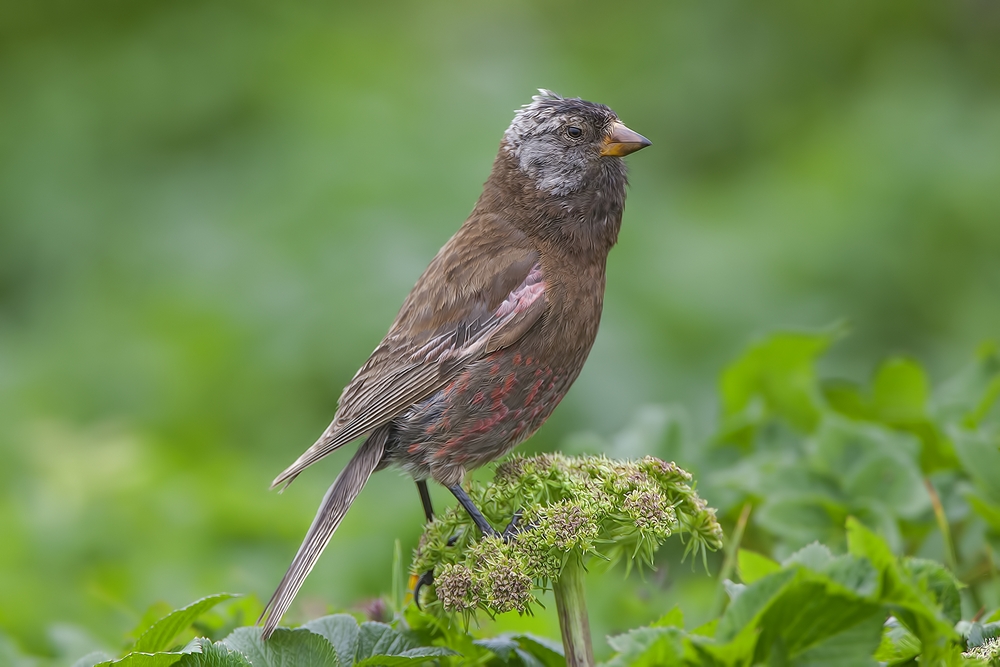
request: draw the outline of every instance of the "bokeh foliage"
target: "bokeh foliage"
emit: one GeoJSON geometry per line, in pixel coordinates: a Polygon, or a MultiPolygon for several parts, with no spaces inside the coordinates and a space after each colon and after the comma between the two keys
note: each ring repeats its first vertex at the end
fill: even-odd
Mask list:
{"type": "MultiPolygon", "coordinates": [[[[700,493],[734,520],[745,501],[756,504],[747,537],[753,547],[781,558],[815,537],[843,548],[842,518],[850,512],[879,527],[895,549],[948,558],[921,480],[933,475],[948,516],[971,523],[954,541],[960,577],[980,577],[982,602],[995,603],[985,537],[1000,528],[992,441],[950,431],[923,409],[924,399],[982,340],[1000,332],[1000,151],[1000,7],[990,0],[803,3],[518,2],[489,5],[426,1],[390,4],[65,1],[0,3],[0,546],[0,628],[31,651],[81,656],[87,646],[116,641],[153,599],[179,605],[216,589],[270,593],[346,451],[301,480],[282,497],[265,493],[266,483],[325,427],[342,387],[380,338],[413,280],[469,211],[511,114],[539,86],[608,103],[655,145],[630,159],[633,184],[620,243],[610,258],[606,314],[592,358],[569,398],[526,449],[553,450],[572,432],[623,433],[618,437],[575,436],[568,446],[620,456],[672,456],[699,475],[700,493]],[[750,341],[777,327],[821,327],[844,317],[854,330],[795,382],[814,387],[805,395],[768,388],[767,368],[812,359],[808,346],[774,357],[757,347],[742,362],[760,387],[723,378],[720,420],[714,415],[716,378],[750,341]],[[817,376],[860,381],[890,353],[921,359],[927,372],[902,359],[882,368],[867,394],[842,384],[808,385],[817,376]],[[687,405],[691,418],[674,408],[637,410],[644,403],[687,405]],[[707,446],[718,420],[726,437],[707,446]],[[873,458],[854,457],[858,441],[873,458]]],[[[389,474],[374,478],[303,591],[298,619],[383,594],[395,537],[415,545],[422,515],[411,484],[389,474]]],[[[691,601],[688,618],[705,618],[716,595],[714,579],[666,567],[645,581],[600,579],[591,593],[595,635],[623,632],[664,612],[679,596],[691,601]]],[[[501,621],[554,638],[551,616],[501,621]]]]}

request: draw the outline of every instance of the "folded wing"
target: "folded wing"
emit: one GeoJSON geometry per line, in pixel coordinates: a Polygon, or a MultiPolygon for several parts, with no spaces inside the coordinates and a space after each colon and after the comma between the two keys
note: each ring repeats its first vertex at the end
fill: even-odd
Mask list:
{"type": "Polygon", "coordinates": [[[491,227],[483,221],[475,239],[459,240],[463,235],[470,236],[467,223],[437,255],[407,299],[388,334],[344,391],[334,420],[313,446],[275,479],[271,487],[289,483],[308,466],[355,438],[371,432],[408,408],[438,391],[471,362],[515,342],[540,320],[546,309],[545,278],[537,253],[525,243],[511,243],[509,230],[491,227]]]}

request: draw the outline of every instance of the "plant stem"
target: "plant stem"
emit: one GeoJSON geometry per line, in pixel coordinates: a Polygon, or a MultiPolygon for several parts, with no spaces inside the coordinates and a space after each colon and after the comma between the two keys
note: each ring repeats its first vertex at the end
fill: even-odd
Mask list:
{"type": "Polygon", "coordinates": [[[553,588],[567,665],[569,667],[594,667],[595,663],[594,659],[584,591],[584,571],[581,560],[575,554],[571,554],[558,577],[553,583],[553,588]]]}
{"type": "Polygon", "coordinates": [[[726,603],[725,580],[732,578],[737,567],[739,550],[752,508],[752,504],[748,501],[744,505],[726,549],[725,556],[719,576],[712,608],[713,617],[722,613],[726,603]]]}

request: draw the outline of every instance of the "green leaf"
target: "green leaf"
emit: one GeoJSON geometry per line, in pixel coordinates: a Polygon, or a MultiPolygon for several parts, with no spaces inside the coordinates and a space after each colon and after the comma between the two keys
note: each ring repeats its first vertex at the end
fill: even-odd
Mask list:
{"type": "Polygon", "coordinates": [[[520,648],[515,649],[515,653],[520,660],[523,667],[546,667],[546,665],[536,658],[536,657],[520,648]]]}
{"type": "Polygon", "coordinates": [[[971,490],[967,490],[963,495],[973,511],[986,521],[993,531],[1000,533],[1000,506],[994,503],[984,499],[971,490]]]}
{"type": "Polygon", "coordinates": [[[682,631],[675,628],[660,627],[656,628],[644,627],[623,634],[608,638],[608,643],[618,654],[603,667],[638,667],[680,664],[684,652],[682,631]]]}
{"type": "Polygon", "coordinates": [[[278,628],[266,643],[262,640],[260,627],[240,627],[222,641],[226,646],[243,654],[254,667],[327,667],[341,664],[333,647],[325,638],[305,628],[292,629],[278,628]]]}
{"type": "Polygon", "coordinates": [[[741,358],[727,368],[722,377],[720,390],[724,415],[728,417],[736,416],[750,408],[755,400],[760,400],[768,413],[782,417],[801,431],[811,432],[818,422],[823,402],[817,381],[814,366],[816,360],[840,334],[838,330],[819,333],[779,333],[750,346],[741,358]]]}
{"type": "Polygon", "coordinates": [[[141,653],[132,652],[120,659],[100,663],[95,667],[169,667],[175,664],[182,658],[184,654],[179,652],[141,653]]]}
{"type": "Polygon", "coordinates": [[[1000,358],[995,345],[988,344],[981,348],[975,360],[939,387],[934,397],[935,413],[939,419],[970,429],[976,428],[996,404],[1000,394],[1000,358]]]}
{"type": "Polygon", "coordinates": [[[832,383],[824,385],[824,393],[830,406],[840,414],[852,419],[877,423],[895,430],[903,430],[917,437],[920,442],[918,461],[920,469],[926,473],[957,467],[957,460],[952,446],[928,416],[929,388],[926,374],[920,365],[910,359],[892,358],[883,363],[875,374],[870,398],[863,395],[857,387],[843,383],[832,383]]]}
{"type": "Polygon", "coordinates": [[[355,663],[355,667],[402,667],[417,666],[425,664],[429,658],[442,657],[457,655],[455,651],[444,647],[417,647],[398,654],[387,655],[383,654],[376,654],[355,663]]]}
{"type": "Polygon", "coordinates": [[[804,495],[786,495],[782,493],[776,493],[766,499],[764,503],[757,511],[755,520],[757,524],[779,537],[792,546],[804,545],[812,542],[835,543],[842,538],[844,521],[848,513],[848,508],[843,504],[826,495],[819,493],[804,495]]]}
{"type": "Polygon", "coordinates": [[[302,626],[306,629],[322,636],[327,639],[334,648],[342,665],[352,665],[357,654],[360,627],[354,617],[348,614],[337,614],[322,617],[311,621],[302,626]]]}
{"type": "Polygon", "coordinates": [[[741,580],[746,584],[751,584],[768,575],[781,569],[781,566],[776,562],[762,555],[741,548],[738,552],[738,570],[741,580]]]}
{"type": "Polygon", "coordinates": [[[860,420],[872,420],[872,411],[869,399],[864,395],[860,387],[855,383],[842,380],[822,380],[821,385],[821,390],[827,404],[838,413],[850,418],[860,420]]]}
{"type": "Polygon", "coordinates": [[[877,535],[866,527],[854,517],[849,517],[846,524],[848,545],[848,551],[853,555],[863,557],[870,561],[875,568],[882,573],[895,567],[895,558],[885,542],[877,535]]]}
{"type": "Polygon", "coordinates": [[[973,432],[953,427],[949,432],[965,471],[969,474],[991,502],[1000,503],[1000,448],[1000,443],[995,435],[983,432],[973,432]]]}
{"type": "Polygon", "coordinates": [[[868,617],[838,633],[825,638],[795,657],[794,664],[798,667],[863,667],[877,664],[872,656],[880,644],[884,617],[875,611],[868,617]]]}
{"type": "Polygon", "coordinates": [[[683,629],[684,625],[684,619],[683,612],[679,606],[680,605],[675,605],[672,609],[665,614],[652,624],[651,627],[677,627],[683,629]]]}
{"type": "Polygon", "coordinates": [[[918,518],[931,507],[923,482],[923,476],[919,466],[920,442],[911,435],[895,431],[880,425],[856,422],[832,415],[824,419],[815,438],[814,463],[822,472],[839,481],[839,497],[848,498],[855,508],[870,504],[873,500],[889,510],[894,517],[918,518]]]}
{"type": "Polygon", "coordinates": [[[885,663],[896,664],[902,664],[913,660],[921,653],[921,647],[919,639],[895,618],[891,618],[885,623],[880,644],[874,655],[875,659],[885,663]]]}
{"type": "Polygon", "coordinates": [[[524,633],[513,636],[520,646],[518,653],[523,659],[523,653],[528,653],[547,667],[562,667],[566,662],[564,651],[562,644],[530,633],[524,633]]]}
{"type": "Polygon", "coordinates": [[[174,611],[157,621],[142,634],[131,649],[133,652],[152,653],[163,651],[172,647],[174,641],[180,633],[186,629],[202,614],[221,602],[238,596],[222,593],[203,598],[174,611]]]}
{"type": "Polygon", "coordinates": [[[920,591],[928,593],[939,608],[946,619],[953,624],[957,623],[961,618],[961,605],[959,589],[962,585],[958,582],[952,573],[939,563],[927,559],[908,558],[903,561],[903,570],[917,585],[920,591]]]}
{"type": "Polygon", "coordinates": [[[799,570],[792,568],[778,571],[761,579],[746,587],[741,594],[732,601],[724,613],[716,630],[716,638],[721,642],[727,642],[733,639],[746,627],[753,623],[759,614],[770,605],[783,588],[796,578],[799,570]]]}
{"type": "Polygon", "coordinates": [[[176,663],[176,667],[251,667],[251,663],[242,653],[230,649],[222,643],[214,643],[207,639],[201,638],[196,640],[201,651],[184,654],[181,659],[176,663]]]}
{"type": "Polygon", "coordinates": [[[929,384],[923,368],[913,360],[901,358],[894,358],[886,361],[879,367],[873,383],[872,398],[872,405],[874,412],[880,419],[890,423],[902,424],[923,421],[926,417],[926,411],[930,395],[929,384]]]}
{"type": "Polygon", "coordinates": [[[511,656],[519,647],[518,643],[508,636],[499,636],[494,638],[478,639],[473,642],[475,645],[483,647],[496,654],[505,663],[509,661],[511,656]]]}
{"type": "Polygon", "coordinates": [[[794,553],[782,562],[782,566],[786,567],[793,564],[798,564],[814,571],[821,572],[832,562],[834,558],[829,548],[817,542],[813,542],[794,553]]]}
{"type": "Polygon", "coordinates": [[[952,593],[948,591],[949,583],[945,576],[922,566],[900,566],[883,540],[852,517],[848,522],[848,543],[850,553],[867,558],[881,574],[881,584],[878,596],[884,604],[888,605],[895,618],[918,638],[923,648],[922,661],[932,664],[951,659],[956,635],[951,615],[954,611],[951,601],[952,593]],[[947,615],[942,606],[942,602],[948,605],[947,615]]]}
{"type": "Polygon", "coordinates": [[[150,605],[143,614],[136,626],[128,633],[128,637],[132,640],[132,645],[144,633],[159,620],[167,616],[174,611],[174,607],[164,601],[157,601],[150,605]]]}
{"type": "Polygon", "coordinates": [[[397,631],[387,624],[376,622],[366,622],[360,625],[358,640],[358,645],[355,659],[360,661],[372,656],[399,655],[408,650],[416,648],[415,642],[407,636],[397,631]]]}
{"type": "Polygon", "coordinates": [[[813,651],[819,651],[818,655],[828,653],[831,646],[850,638],[853,642],[851,650],[856,655],[859,646],[865,646],[861,658],[871,656],[879,644],[882,623],[885,617],[881,606],[845,590],[830,585],[825,578],[815,574],[809,574],[790,585],[769,605],[757,622],[761,634],[755,655],[761,660],[766,660],[771,651],[778,650],[791,658],[808,655],[813,651]],[[858,631],[857,625],[865,625],[868,631],[858,631]]]}

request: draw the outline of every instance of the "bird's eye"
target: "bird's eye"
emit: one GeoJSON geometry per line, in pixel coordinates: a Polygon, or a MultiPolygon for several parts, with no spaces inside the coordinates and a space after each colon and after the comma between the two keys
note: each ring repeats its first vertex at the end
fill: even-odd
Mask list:
{"type": "Polygon", "coordinates": [[[573,126],[569,126],[566,130],[567,135],[572,138],[578,138],[582,136],[583,132],[579,127],[573,126]]]}

